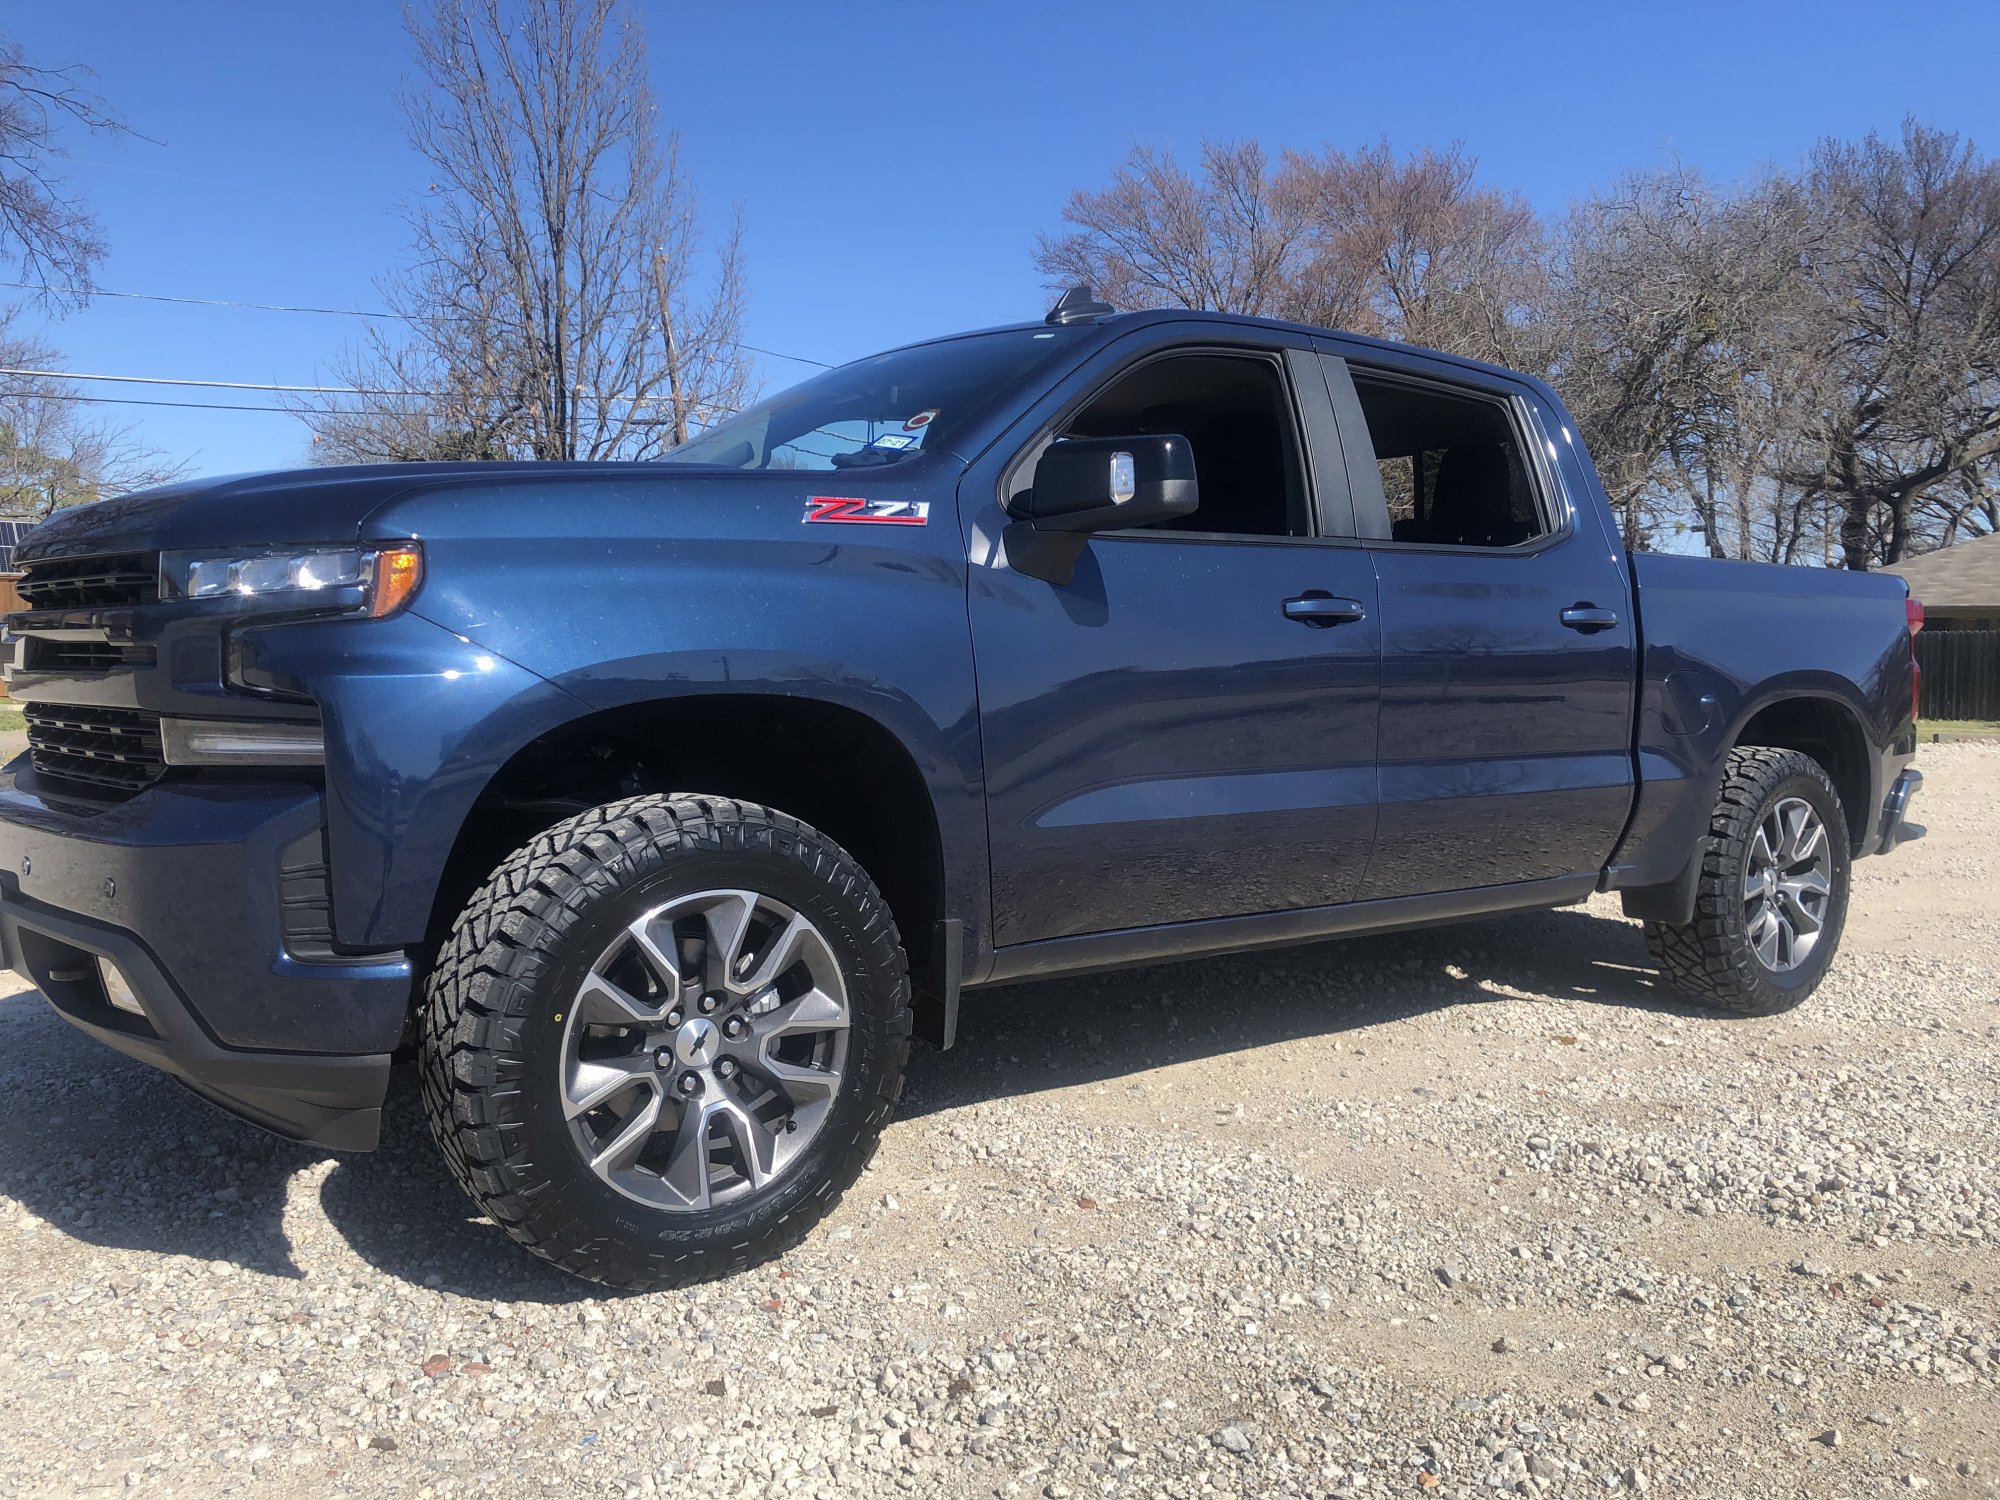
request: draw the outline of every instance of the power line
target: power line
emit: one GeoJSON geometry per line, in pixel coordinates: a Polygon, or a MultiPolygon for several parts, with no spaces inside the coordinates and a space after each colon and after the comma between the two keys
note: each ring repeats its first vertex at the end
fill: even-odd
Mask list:
{"type": "Polygon", "coordinates": [[[251,412],[260,412],[297,417],[298,413],[284,407],[264,405],[179,401],[151,400],[137,398],[99,397],[52,392],[25,391],[0,392],[0,403],[20,399],[59,401],[69,403],[251,412]]]}
{"type": "MultiPolygon", "coordinates": [[[[353,309],[263,303],[110,290],[94,287],[89,289],[90,296],[218,308],[343,316],[394,321],[408,321],[399,314],[353,309]]],[[[36,284],[0,281],[0,286],[20,290],[41,290],[36,284]]]]}
{"type": "MultiPolygon", "coordinates": [[[[305,421],[307,415],[285,407],[247,404],[157,400],[123,397],[100,397],[41,391],[0,392],[0,403],[20,399],[50,400],[81,404],[115,405],[160,408],[256,412],[286,416],[305,421]]],[[[337,409],[324,415],[399,415],[395,413],[362,407],[337,409]]],[[[716,406],[707,409],[707,416],[725,416],[737,414],[742,408],[716,406]]],[[[822,428],[812,428],[810,432],[849,442],[851,436],[822,428]]],[[[667,419],[638,419],[632,425],[645,426],[665,425],[667,419]]],[[[819,450],[798,449],[803,452],[831,459],[836,456],[819,450]]],[[[286,386],[272,389],[294,389],[286,386]]],[[[363,390],[353,394],[369,394],[363,390]]]]}
{"type": "MultiPolygon", "coordinates": [[[[407,323],[415,321],[405,315],[381,311],[299,305],[271,304],[223,299],[212,299],[92,288],[88,295],[192,306],[350,317],[407,323]]],[[[741,341],[735,341],[736,347],[769,357],[825,368],[835,368],[831,363],[774,350],[741,341]]],[[[41,290],[34,283],[0,282],[0,286],[20,290],[41,290]]]]}
{"type": "MultiPolygon", "coordinates": [[[[442,401],[451,399],[451,393],[419,390],[225,381],[172,377],[159,377],[7,367],[0,367],[0,376],[65,381],[88,381],[172,387],[324,395],[366,396],[442,401]]],[[[629,402],[635,405],[659,405],[660,399],[617,393],[606,395],[580,390],[573,393],[576,399],[611,404],[629,402]]],[[[15,395],[38,396],[44,399],[64,399],[62,393],[0,391],[0,401],[15,395]]],[[[286,410],[282,407],[254,407],[245,409],[286,410]]],[[[112,398],[75,398],[106,401],[112,398]]]]}
{"type": "Polygon", "coordinates": [[[0,376],[75,381],[88,381],[212,389],[335,395],[366,395],[442,400],[444,393],[384,388],[359,388],[296,384],[239,382],[170,377],[154,377],[6,367],[0,367],[0,376]]]}

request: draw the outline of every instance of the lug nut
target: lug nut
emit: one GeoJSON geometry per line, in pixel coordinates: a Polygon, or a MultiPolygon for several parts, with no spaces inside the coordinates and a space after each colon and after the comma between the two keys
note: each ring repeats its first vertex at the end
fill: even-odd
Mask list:
{"type": "Polygon", "coordinates": [[[717,996],[712,994],[702,996],[699,1001],[699,1008],[703,1014],[711,1013],[717,1008],[719,1001],[717,996]]]}
{"type": "Polygon", "coordinates": [[[665,1018],[666,1024],[669,1028],[678,1028],[685,1019],[683,1010],[677,1007],[669,1012],[665,1018]]]}
{"type": "Polygon", "coordinates": [[[732,1016],[725,1023],[723,1029],[725,1036],[733,1041],[739,1039],[747,1032],[747,1024],[741,1016],[732,1016]]]}
{"type": "Polygon", "coordinates": [[[724,1057],[716,1063],[716,1073],[723,1078],[733,1077],[738,1070],[738,1065],[733,1058],[724,1057]]]}
{"type": "Polygon", "coordinates": [[[683,1074],[678,1081],[678,1091],[684,1096],[693,1096],[701,1090],[701,1079],[697,1073],[691,1071],[683,1074]]]}
{"type": "Polygon", "coordinates": [[[673,1065],[674,1059],[672,1049],[668,1047],[661,1047],[654,1053],[655,1067],[660,1070],[667,1070],[673,1065]]]}

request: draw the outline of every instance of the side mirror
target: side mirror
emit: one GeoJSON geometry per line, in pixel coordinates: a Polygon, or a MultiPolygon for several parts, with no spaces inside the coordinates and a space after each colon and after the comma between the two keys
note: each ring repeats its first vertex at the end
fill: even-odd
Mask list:
{"type": "Polygon", "coordinates": [[[1033,486],[1018,505],[1022,518],[1005,528],[1009,564],[1017,571],[1067,585],[1086,539],[1094,532],[1134,528],[1194,513],[1198,506],[1198,488],[1191,445],[1177,434],[1064,440],[1047,447],[1036,464],[1033,486]]]}

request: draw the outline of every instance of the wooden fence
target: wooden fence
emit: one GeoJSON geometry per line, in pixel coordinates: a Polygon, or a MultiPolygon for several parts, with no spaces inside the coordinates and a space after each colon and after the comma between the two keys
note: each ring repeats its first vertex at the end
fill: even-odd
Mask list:
{"type": "MultiPolygon", "coordinates": [[[[16,585],[21,574],[15,573],[0,573],[0,615],[24,609],[25,605],[16,585]]],[[[0,683],[0,699],[5,699],[7,695],[4,683],[0,683]]]]}
{"type": "Polygon", "coordinates": [[[2000,631],[1924,630],[1915,637],[1916,656],[1921,669],[1920,716],[1925,719],[1975,719],[2000,720],[2000,631]]]}

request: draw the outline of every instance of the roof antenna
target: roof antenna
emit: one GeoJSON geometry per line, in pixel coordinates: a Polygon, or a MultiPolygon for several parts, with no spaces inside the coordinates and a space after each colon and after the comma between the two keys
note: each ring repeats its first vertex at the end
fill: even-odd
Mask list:
{"type": "Polygon", "coordinates": [[[1093,287],[1078,284],[1066,291],[1048,314],[1045,320],[1049,325],[1060,326],[1089,321],[1099,317],[1115,313],[1116,309],[1110,304],[1097,299],[1093,287]]]}

